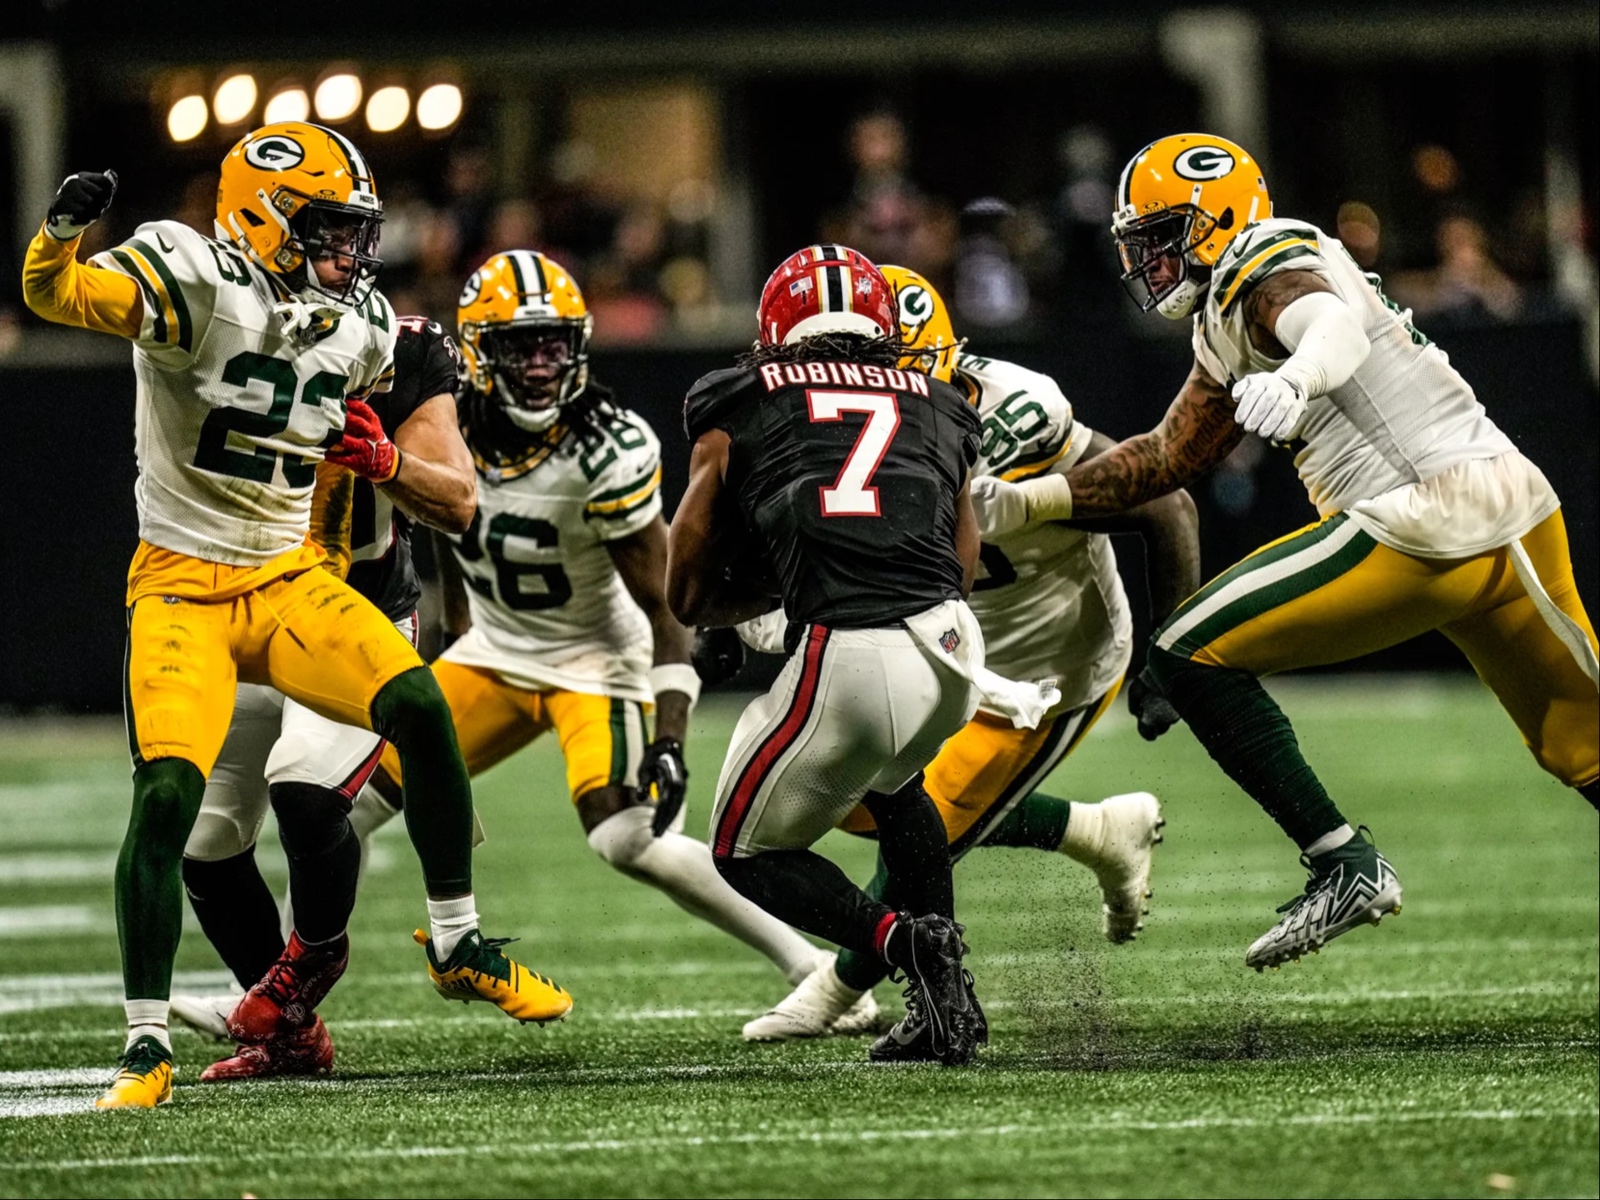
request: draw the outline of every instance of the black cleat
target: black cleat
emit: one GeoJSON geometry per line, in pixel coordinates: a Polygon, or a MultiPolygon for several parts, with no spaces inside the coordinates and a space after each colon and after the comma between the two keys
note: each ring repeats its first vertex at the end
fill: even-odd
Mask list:
{"type": "MultiPolygon", "coordinates": [[[[905,990],[907,1015],[873,1043],[869,1050],[869,1061],[880,1063],[940,1062],[940,1058],[934,1051],[931,1027],[923,1018],[920,990],[911,982],[905,990]]],[[[963,970],[962,975],[974,1021],[973,1027],[976,1046],[988,1043],[988,1023],[976,997],[971,973],[963,970]]]]}
{"type": "Polygon", "coordinates": [[[872,1045],[868,1057],[875,1062],[904,1062],[937,1061],[950,1067],[971,1064],[979,1045],[987,1041],[987,1025],[971,984],[971,975],[960,966],[967,948],[960,938],[965,928],[944,917],[928,916],[904,923],[911,938],[906,990],[907,1016],[872,1045]]]}

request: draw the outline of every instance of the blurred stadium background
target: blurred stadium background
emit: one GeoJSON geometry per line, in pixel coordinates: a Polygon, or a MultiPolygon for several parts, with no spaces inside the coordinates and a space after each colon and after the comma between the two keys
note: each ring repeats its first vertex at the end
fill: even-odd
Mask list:
{"type": "MultiPolygon", "coordinates": [[[[1054,373],[1089,423],[1119,437],[1146,427],[1164,408],[1186,369],[1186,330],[1143,318],[1120,292],[1107,227],[1116,172],[1155,135],[1198,126],[1241,140],[1263,160],[1278,208],[1333,230],[1461,367],[1499,421],[1550,474],[1566,503],[1581,588],[1593,612],[1596,595],[1597,362],[1596,201],[1600,24],[1593,4],[1516,5],[1242,4],[1224,9],[998,1],[980,7],[933,1],[899,13],[826,0],[780,15],[711,0],[626,12],[540,5],[535,28],[520,6],[473,6],[470,15],[414,0],[252,18],[186,2],[108,8],[79,0],[20,0],[8,7],[0,43],[0,385],[10,446],[0,478],[0,682],[0,712],[114,710],[120,705],[121,580],[134,535],[130,356],[116,340],[45,327],[20,304],[20,256],[60,180],[70,169],[115,167],[123,179],[115,208],[89,236],[111,245],[143,220],[173,214],[210,233],[216,162],[252,122],[309,113],[350,133],[374,163],[387,207],[381,284],[397,307],[452,322],[461,279],[489,253],[516,245],[544,249],[576,271],[596,315],[596,373],[656,424],[666,443],[669,508],[685,477],[678,407],[687,384],[751,340],[754,298],[769,266],[798,245],[825,237],[921,270],[942,287],[973,347],[1054,373]]],[[[1311,515],[1287,458],[1251,441],[1199,488],[1208,573],[1311,515]]],[[[1463,668],[1442,638],[1385,655],[1385,667],[1463,668]]]]}

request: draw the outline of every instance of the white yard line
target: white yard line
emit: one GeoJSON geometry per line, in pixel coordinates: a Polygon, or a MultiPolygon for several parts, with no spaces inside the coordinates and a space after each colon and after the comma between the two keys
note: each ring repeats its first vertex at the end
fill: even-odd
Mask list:
{"type": "MultiPolygon", "coordinates": [[[[63,933],[83,933],[97,930],[111,921],[111,914],[95,906],[81,905],[41,906],[0,906],[0,939],[13,939],[52,936],[63,933]]],[[[109,927],[114,931],[114,922],[109,927]]]]}

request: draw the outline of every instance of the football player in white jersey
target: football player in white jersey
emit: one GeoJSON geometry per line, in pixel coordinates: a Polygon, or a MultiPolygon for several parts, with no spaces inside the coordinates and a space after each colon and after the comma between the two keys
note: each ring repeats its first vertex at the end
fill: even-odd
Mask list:
{"type": "MultiPolygon", "coordinates": [[[[766,954],[792,983],[804,977],[819,959],[816,946],[736,893],[716,872],[708,846],[681,833],[687,779],[682,744],[701,683],[690,661],[692,637],[665,604],[666,527],[661,515],[659,441],[651,428],[590,378],[588,344],[593,322],[576,281],[559,263],[536,251],[515,250],[492,257],[468,278],[457,320],[468,377],[461,399],[462,431],[477,467],[478,516],[440,557],[457,597],[464,586],[471,624],[432,666],[454,718],[467,769],[475,776],[550,731],[560,742],[572,801],[592,849],[620,872],[660,889],[680,906],[766,954]],[[654,738],[646,732],[647,710],[654,707],[654,738]]],[[[387,751],[371,789],[397,801],[400,761],[387,751]]]]}
{"type": "Polygon", "coordinates": [[[1595,804],[1600,775],[1600,712],[1594,632],[1575,585],[1559,499],[1544,476],[1491,420],[1465,380],[1332,236],[1305,222],[1276,218],[1258,164],[1237,144],[1207,134],[1160,138],[1134,157],[1121,177],[1113,225],[1129,289],[1143,308],[1175,320],[1193,317],[1194,366],[1162,423],[1057,479],[1007,485],[1018,512],[1061,516],[1117,512],[1184,485],[1218,464],[1249,434],[1296,448],[1295,463],[1321,521],[1255,552],[1189,598],[1156,633],[1143,679],[1174,706],[1217,762],[1298,844],[1310,874],[1304,891],[1245,955],[1256,969],[1296,959],[1356,926],[1399,910],[1402,887],[1393,869],[1361,832],[1352,829],[1302,755],[1287,719],[1257,681],[1262,674],[1354,658],[1437,628],[1459,646],[1511,716],[1541,767],[1595,804]]]}
{"type": "MultiPolygon", "coordinates": [[[[952,382],[969,397],[984,425],[971,489],[983,539],[978,576],[968,600],[983,633],[988,667],[1010,678],[1053,678],[1062,696],[1035,729],[1023,728],[985,708],[944,746],[926,769],[925,786],[944,822],[954,860],[980,845],[1036,848],[1060,852],[1094,870],[1103,894],[1103,932],[1113,942],[1131,941],[1143,926],[1152,853],[1163,824],[1157,799],[1147,791],[1116,796],[1095,804],[1071,803],[1034,791],[1077,746],[1117,696],[1132,655],[1132,622],[1108,531],[1138,532],[1146,542],[1153,618],[1159,623],[1199,584],[1199,549],[1194,505],[1181,490],[1124,516],[1078,528],[1045,519],[997,535],[985,531],[987,483],[1059,475],[1115,443],[1082,422],[1054,379],[1018,365],[963,352],[942,298],[926,279],[905,267],[882,267],[896,294],[906,365],[952,382]]],[[[748,1040],[782,1040],[838,1034],[834,1021],[888,974],[880,962],[845,949],[772,1010],[745,1025],[748,1040]]],[[[902,1025],[873,1048],[875,1060],[902,1061],[929,1057],[921,1030],[902,1025]]],[[[859,808],[840,827],[858,834],[875,830],[871,815],[859,808]]],[[[867,893],[881,898],[887,880],[881,866],[867,893]]]]}
{"type": "Polygon", "coordinates": [[[325,451],[360,462],[359,432],[369,412],[362,398],[390,385],[395,334],[392,310],[373,286],[381,208],[366,161],[341,134],[307,123],[290,121],[255,130],[236,143],[221,167],[215,241],[176,221],[156,221],[86,265],[74,258],[83,231],[107,210],[117,184],[113,173],[80,173],[65,180],[25,258],[23,291],[32,310],[55,322],[117,334],[134,342],[140,542],[128,574],[125,696],[135,785],[132,814],[115,875],[129,1034],[119,1072],[96,1104],[100,1109],[151,1108],[172,1099],[172,1057],[167,1025],[172,964],[182,926],[181,856],[229,723],[237,681],[266,683],[325,717],[377,731],[399,747],[412,781],[409,829],[423,867],[434,939],[426,952],[436,987],[495,1003],[517,1019],[550,1020],[570,1009],[571,996],[515,964],[480,936],[471,887],[471,791],[444,700],[410,643],[378,609],[321,565],[325,553],[307,540],[315,470],[325,451]]]}

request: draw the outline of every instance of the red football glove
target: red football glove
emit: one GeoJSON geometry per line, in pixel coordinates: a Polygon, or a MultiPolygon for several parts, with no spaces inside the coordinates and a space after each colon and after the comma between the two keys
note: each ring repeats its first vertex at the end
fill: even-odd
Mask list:
{"type": "Polygon", "coordinates": [[[384,431],[377,415],[369,405],[361,400],[352,398],[346,401],[346,421],[340,443],[326,451],[326,460],[342,466],[375,483],[386,483],[394,478],[400,466],[400,452],[384,431]]]}

